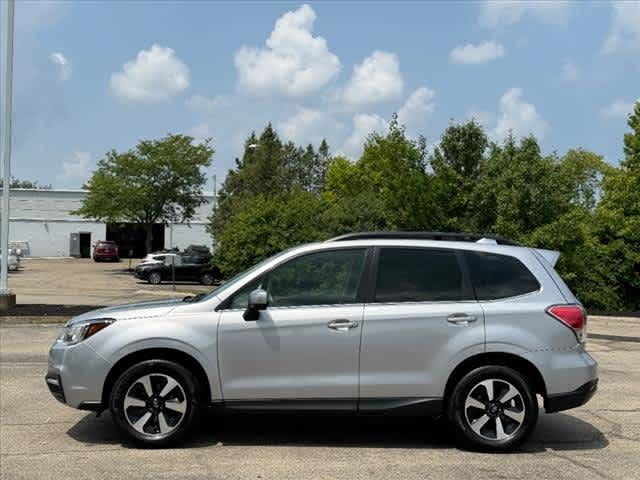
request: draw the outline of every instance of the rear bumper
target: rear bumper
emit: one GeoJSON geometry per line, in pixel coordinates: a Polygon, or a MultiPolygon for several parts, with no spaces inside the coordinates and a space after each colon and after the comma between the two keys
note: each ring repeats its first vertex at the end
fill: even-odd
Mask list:
{"type": "Polygon", "coordinates": [[[597,389],[598,380],[597,378],[584,384],[577,389],[571,392],[551,395],[548,396],[545,402],[545,413],[551,413],[566,410],[583,405],[589,401],[595,393],[597,389]]]}

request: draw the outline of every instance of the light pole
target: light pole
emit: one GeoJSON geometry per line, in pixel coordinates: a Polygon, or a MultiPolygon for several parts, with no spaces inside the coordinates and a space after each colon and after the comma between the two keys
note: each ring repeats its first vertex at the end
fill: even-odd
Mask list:
{"type": "Polygon", "coordinates": [[[0,236],[0,247],[1,251],[0,266],[0,310],[7,309],[15,305],[15,295],[11,294],[8,284],[9,223],[10,173],[11,147],[11,133],[13,62],[14,13],[15,9],[15,0],[9,0],[7,6],[6,63],[5,71],[4,96],[4,119],[3,124],[4,128],[3,143],[3,183],[1,207],[0,236]]]}

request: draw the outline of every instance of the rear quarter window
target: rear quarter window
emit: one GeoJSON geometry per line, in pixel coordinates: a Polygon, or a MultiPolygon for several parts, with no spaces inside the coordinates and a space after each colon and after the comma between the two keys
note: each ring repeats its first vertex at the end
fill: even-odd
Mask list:
{"type": "Polygon", "coordinates": [[[540,285],[538,281],[523,263],[515,257],[505,255],[483,252],[476,252],[466,251],[465,256],[474,289],[478,300],[492,300],[517,296],[534,292],[540,289],[540,285]]]}

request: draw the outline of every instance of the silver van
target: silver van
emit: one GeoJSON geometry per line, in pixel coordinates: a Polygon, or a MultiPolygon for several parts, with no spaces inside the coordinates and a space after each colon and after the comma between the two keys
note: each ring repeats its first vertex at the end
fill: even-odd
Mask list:
{"type": "Polygon", "coordinates": [[[515,245],[501,238],[424,232],[350,234],[284,251],[252,267],[204,296],[99,309],[70,319],[50,350],[46,382],[54,396],[71,407],[99,412],[108,408],[121,431],[144,445],[169,445],[184,437],[206,407],[213,405],[231,410],[351,412],[364,415],[383,412],[447,416],[462,441],[473,447],[496,451],[512,449],[526,439],[536,425],[540,400],[547,414],[587,403],[597,388],[597,364],[585,350],[587,317],[582,306],[553,268],[559,253],[515,245]]]}

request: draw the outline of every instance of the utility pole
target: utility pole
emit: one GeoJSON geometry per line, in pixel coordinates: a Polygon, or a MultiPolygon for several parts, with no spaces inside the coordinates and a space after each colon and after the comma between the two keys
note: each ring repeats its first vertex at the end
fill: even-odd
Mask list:
{"type": "Polygon", "coordinates": [[[0,247],[1,251],[0,266],[0,310],[5,310],[15,305],[15,295],[11,294],[8,284],[9,225],[10,174],[12,127],[12,94],[13,72],[13,48],[15,0],[8,0],[7,7],[7,22],[6,55],[4,93],[3,150],[2,154],[3,172],[3,182],[1,208],[0,233],[0,247]]]}

